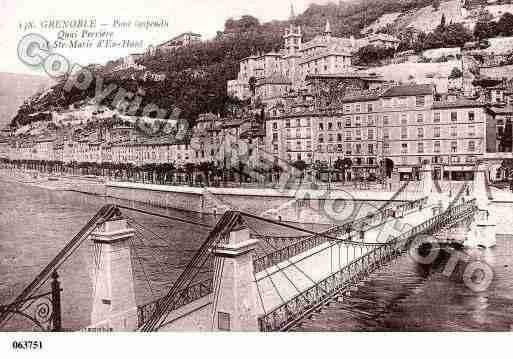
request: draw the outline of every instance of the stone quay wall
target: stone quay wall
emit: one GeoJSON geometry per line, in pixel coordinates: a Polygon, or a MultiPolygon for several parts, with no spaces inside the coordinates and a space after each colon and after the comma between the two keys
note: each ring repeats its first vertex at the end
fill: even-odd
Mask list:
{"type": "MultiPolygon", "coordinates": [[[[222,215],[226,210],[237,210],[277,220],[300,223],[312,223],[329,224],[334,223],[333,213],[337,211],[343,214],[338,219],[344,220],[349,218],[360,217],[374,211],[388,201],[392,194],[384,192],[363,192],[339,193],[333,192],[332,196],[333,200],[328,203],[323,199],[325,191],[309,191],[310,199],[302,199],[296,200],[296,190],[283,191],[268,189],[215,188],[180,187],[133,183],[111,182],[106,184],[105,195],[113,198],[149,204],[162,207],[208,214],[222,215]]],[[[393,202],[398,203],[417,198],[412,196],[411,198],[398,199],[393,202]]]]}

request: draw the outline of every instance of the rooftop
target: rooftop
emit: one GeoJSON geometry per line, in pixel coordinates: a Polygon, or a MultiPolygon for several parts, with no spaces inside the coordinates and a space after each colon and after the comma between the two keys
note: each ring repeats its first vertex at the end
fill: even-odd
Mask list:
{"type": "Polygon", "coordinates": [[[485,103],[479,101],[468,99],[463,98],[459,98],[454,100],[436,101],[433,104],[433,109],[458,108],[467,107],[484,107],[485,103]]]}
{"type": "Polygon", "coordinates": [[[419,84],[421,85],[413,84],[409,84],[407,85],[403,85],[393,86],[383,93],[382,97],[389,97],[410,96],[431,95],[434,91],[434,86],[431,84],[419,84]]]}

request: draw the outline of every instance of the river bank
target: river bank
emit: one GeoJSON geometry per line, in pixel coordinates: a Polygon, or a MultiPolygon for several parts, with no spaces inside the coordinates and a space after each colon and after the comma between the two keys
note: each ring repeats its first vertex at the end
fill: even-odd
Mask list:
{"type": "MultiPolygon", "coordinates": [[[[392,192],[372,190],[339,189],[331,190],[327,198],[327,190],[317,190],[289,189],[283,190],[268,188],[232,188],[176,186],[123,182],[110,182],[98,177],[59,176],[8,169],[0,169],[1,180],[29,185],[53,191],[69,191],[128,201],[134,203],[148,204],[158,207],[219,216],[228,210],[237,210],[291,223],[316,224],[335,224],[350,218],[358,218],[376,210],[391,201],[398,204],[418,199],[422,196],[418,191],[403,192],[398,194],[392,192]]],[[[492,187],[491,215],[497,222],[497,234],[508,234],[513,233],[510,217],[513,206],[513,193],[492,187]]]]}
{"type": "Polygon", "coordinates": [[[286,222],[310,224],[332,224],[363,216],[390,202],[398,204],[419,199],[421,194],[415,192],[404,192],[397,195],[392,192],[369,190],[347,190],[338,189],[329,191],[321,190],[288,189],[284,190],[268,188],[227,188],[176,186],[123,182],[105,182],[102,178],[91,177],[53,176],[8,169],[1,169],[0,176],[6,180],[55,191],[69,191],[95,195],[138,203],[148,204],[159,207],[213,215],[220,215],[229,210],[237,210],[286,222]]]}

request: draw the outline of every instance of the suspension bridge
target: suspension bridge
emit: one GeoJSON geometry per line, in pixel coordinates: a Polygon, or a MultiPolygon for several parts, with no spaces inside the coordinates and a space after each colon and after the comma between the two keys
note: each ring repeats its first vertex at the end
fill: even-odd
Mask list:
{"type": "MultiPolygon", "coordinates": [[[[350,218],[323,231],[317,231],[244,212],[227,210],[213,226],[144,209],[113,204],[102,207],[79,232],[11,303],[0,307],[0,328],[17,316],[22,316],[44,330],[66,330],[66,318],[61,312],[61,302],[66,300],[66,287],[59,286],[58,273],[80,248],[87,247],[91,260],[91,293],[87,300],[91,309],[86,329],[157,331],[187,330],[286,331],[299,323],[312,312],[318,310],[338,296],[349,291],[373,272],[383,267],[408,250],[419,236],[432,235],[434,239],[451,240],[451,228],[464,223],[473,237],[489,238],[494,235],[494,226],[490,224],[485,205],[468,194],[468,188],[462,187],[459,194],[445,203],[431,195],[432,184],[423,183],[424,195],[415,200],[388,203],[372,213],[356,218],[350,218]],[[166,255],[173,233],[160,233],[140,220],[140,216],[154,217],[190,226],[204,233],[202,242],[185,263],[166,264],[166,255]],[[142,299],[138,292],[135,276],[146,283],[150,294],[142,299]],[[151,280],[156,268],[169,276],[151,280]],[[144,257],[139,254],[145,250],[151,251],[144,257]]],[[[432,179],[425,176],[424,182],[432,179]]]]}

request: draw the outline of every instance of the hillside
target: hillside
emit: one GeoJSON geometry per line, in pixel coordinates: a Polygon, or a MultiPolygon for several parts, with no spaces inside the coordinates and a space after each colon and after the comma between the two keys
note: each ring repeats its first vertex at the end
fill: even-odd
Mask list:
{"type": "MultiPolygon", "coordinates": [[[[165,74],[165,80],[160,82],[142,80],[131,76],[122,77],[105,69],[99,70],[105,79],[104,85],[112,83],[134,93],[144,93],[140,110],[134,115],[141,115],[142,109],[146,104],[154,104],[170,113],[174,107],[180,108],[182,117],[194,121],[200,113],[210,112],[229,115],[240,106],[237,100],[227,97],[226,82],[236,77],[240,59],[259,52],[266,52],[279,49],[283,46],[283,32],[289,21],[275,21],[260,23],[258,19],[248,15],[238,19],[228,19],[223,29],[214,40],[204,42],[176,50],[171,53],[160,53],[145,57],[138,62],[151,72],[165,74]]],[[[405,17],[410,17],[410,22],[421,20],[416,9],[422,9],[420,13],[432,12],[434,24],[443,11],[434,11],[432,4],[434,0],[356,0],[349,2],[330,3],[325,5],[311,4],[305,12],[296,17],[295,22],[302,26],[305,42],[324,30],[326,19],[330,20],[334,36],[361,36],[361,30],[372,24],[386,14],[398,13],[393,22],[406,21],[405,17]]],[[[20,109],[15,119],[16,125],[20,126],[32,121],[35,116],[27,116],[35,112],[58,108],[67,108],[74,103],[94,97],[94,83],[85,91],[63,92],[63,84],[56,85],[52,91],[31,101],[20,109]]],[[[102,103],[113,108],[119,104],[113,103],[116,93],[112,92],[102,103]]],[[[448,36],[438,34],[432,39],[434,44],[441,39],[445,40],[448,36]]],[[[440,9],[452,6],[450,2],[440,4],[440,9]]]]}

